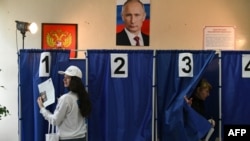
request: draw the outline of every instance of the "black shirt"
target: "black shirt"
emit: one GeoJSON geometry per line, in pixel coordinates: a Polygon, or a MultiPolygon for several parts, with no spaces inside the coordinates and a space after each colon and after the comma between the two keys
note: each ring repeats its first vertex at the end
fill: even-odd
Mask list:
{"type": "Polygon", "coordinates": [[[191,107],[197,112],[205,118],[208,119],[210,118],[209,114],[208,116],[205,110],[205,107],[204,100],[199,99],[196,95],[193,95],[190,97],[194,99],[192,99],[192,103],[191,107]]]}

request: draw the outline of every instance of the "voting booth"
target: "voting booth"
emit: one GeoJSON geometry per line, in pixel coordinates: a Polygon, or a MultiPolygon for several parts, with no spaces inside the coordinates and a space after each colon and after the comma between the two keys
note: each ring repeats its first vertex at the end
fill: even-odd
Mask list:
{"type": "MultiPolygon", "coordinates": [[[[46,51],[42,50],[36,50],[30,49],[32,50],[20,50],[18,55],[19,73],[19,79],[18,92],[19,90],[18,101],[19,105],[18,107],[19,111],[18,115],[19,121],[19,132],[20,140],[25,141],[45,141],[45,135],[48,131],[48,122],[44,120],[42,116],[39,111],[39,108],[37,104],[37,99],[39,95],[38,85],[50,78],[52,79],[55,92],[55,103],[46,107],[48,109],[53,112],[55,108],[57,101],[56,99],[66,92],[63,86],[63,76],[58,74],[58,70],[64,70],[70,65],[77,65],[81,70],[85,70],[85,60],[69,60],[69,56],[70,52],[66,50],[50,50],[46,51]]],[[[83,72],[83,79],[86,78],[83,72]]]]}
{"type": "Polygon", "coordinates": [[[244,51],[220,51],[218,52],[210,50],[197,51],[193,50],[86,50],[86,59],[69,59],[69,50],[40,50],[27,49],[19,51],[18,55],[19,73],[19,81],[18,85],[19,93],[18,99],[19,105],[19,132],[21,141],[43,141],[48,128],[48,122],[44,120],[39,111],[37,100],[39,93],[38,85],[51,78],[54,87],[55,95],[55,102],[46,108],[53,112],[57,102],[56,99],[66,92],[62,82],[63,76],[57,74],[58,70],[64,70],[70,65],[76,65],[83,71],[83,81],[88,92],[89,92],[92,104],[92,112],[88,120],[88,132],[87,137],[88,141],[153,141],[157,140],[162,141],[196,141],[207,133],[210,128],[210,124],[190,107],[184,100],[183,96],[190,96],[200,79],[205,78],[211,83],[213,87],[209,96],[205,103],[207,111],[212,115],[216,122],[215,132],[211,138],[222,137],[224,125],[245,125],[249,124],[249,112],[245,112],[250,106],[248,101],[250,88],[248,86],[250,83],[250,52],[244,51]]]}

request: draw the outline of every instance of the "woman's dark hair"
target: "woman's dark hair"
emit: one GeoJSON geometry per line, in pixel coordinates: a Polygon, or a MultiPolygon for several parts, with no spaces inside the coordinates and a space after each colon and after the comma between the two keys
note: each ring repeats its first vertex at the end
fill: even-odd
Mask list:
{"type": "Polygon", "coordinates": [[[71,78],[70,84],[68,88],[68,90],[69,90],[77,94],[79,100],[78,102],[80,110],[81,115],[84,117],[90,116],[89,115],[91,111],[91,102],[89,96],[89,95],[85,89],[81,79],[77,77],[73,76],[71,78]]]}

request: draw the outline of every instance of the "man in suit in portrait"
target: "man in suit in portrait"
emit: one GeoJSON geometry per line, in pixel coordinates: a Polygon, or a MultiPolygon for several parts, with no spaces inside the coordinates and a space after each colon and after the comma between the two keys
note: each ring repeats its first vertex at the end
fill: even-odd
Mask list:
{"type": "Polygon", "coordinates": [[[125,28],[120,32],[116,34],[116,45],[138,46],[149,46],[149,35],[146,34],[141,32],[141,30],[143,23],[146,18],[146,12],[144,6],[144,4],[139,0],[127,0],[124,4],[122,8],[121,16],[124,23],[125,28]]]}

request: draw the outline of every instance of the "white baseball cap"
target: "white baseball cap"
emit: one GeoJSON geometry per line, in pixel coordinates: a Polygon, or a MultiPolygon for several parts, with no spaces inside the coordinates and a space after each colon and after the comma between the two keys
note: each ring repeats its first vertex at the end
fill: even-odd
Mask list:
{"type": "Polygon", "coordinates": [[[80,69],[76,66],[70,66],[64,71],[58,71],[59,74],[63,74],[64,75],[65,74],[69,76],[76,76],[77,77],[82,78],[82,73],[80,69]]]}

